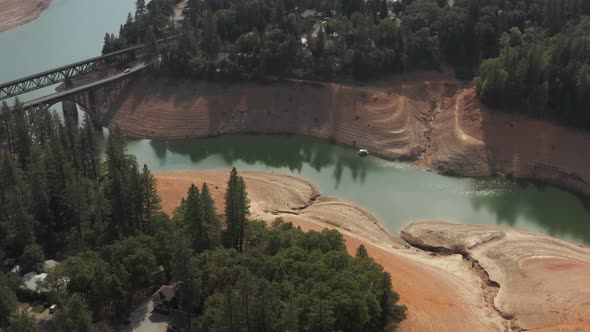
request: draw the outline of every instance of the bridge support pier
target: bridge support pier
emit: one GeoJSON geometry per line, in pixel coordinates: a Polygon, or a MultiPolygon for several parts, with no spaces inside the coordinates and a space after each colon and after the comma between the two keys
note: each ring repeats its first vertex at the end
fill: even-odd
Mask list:
{"type": "Polygon", "coordinates": [[[89,116],[93,124],[96,129],[101,129],[102,127],[100,111],[96,104],[95,94],[93,90],[88,90],[77,94],[74,96],[75,102],[83,109],[87,116],[89,116]]]}
{"type": "MultiPolygon", "coordinates": [[[[78,112],[77,107],[75,102],[69,100],[65,100],[63,101],[62,102],[62,108],[63,112],[64,120],[68,121],[72,120],[76,124],[78,124],[79,119],[78,118],[78,112]]],[[[64,82],[65,90],[69,89],[73,87],[73,84],[70,78],[67,78],[64,82]]]]}

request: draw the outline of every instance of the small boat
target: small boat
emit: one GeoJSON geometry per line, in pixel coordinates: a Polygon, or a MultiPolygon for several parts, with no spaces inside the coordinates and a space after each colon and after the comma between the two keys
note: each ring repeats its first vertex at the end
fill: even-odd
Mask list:
{"type": "Polygon", "coordinates": [[[357,155],[361,157],[365,157],[369,155],[369,154],[368,150],[364,149],[359,149],[357,153],[357,155]]]}

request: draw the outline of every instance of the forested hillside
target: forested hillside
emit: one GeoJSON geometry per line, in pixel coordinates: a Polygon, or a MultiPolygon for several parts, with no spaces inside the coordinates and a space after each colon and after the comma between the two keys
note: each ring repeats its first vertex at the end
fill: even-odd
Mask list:
{"type": "Polygon", "coordinates": [[[332,1],[308,0],[227,0],[221,1],[189,0],[183,24],[175,27],[169,18],[177,0],[155,0],[146,5],[140,0],[135,15],[130,15],[117,36],[106,34],[104,52],[144,41],[150,46],[149,60],[161,55],[160,71],[179,77],[218,80],[260,80],[273,76],[295,77],[328,80],[350,75],[356,79],[374,79],[386,74],[423,69],[440,69],[446,66],[453,68],[460,79],[474,79],[482,101],[488,105],[538,117],[554,119],[568,124],[590,129],[590,54],[588,50],[590,2],[583,0],[404,0],[354,0],[332,1]],[[167,34],[181,34],[176,41],[157,50],[153,41],[167,34]]]}
{"type": "Polygon", "coordinates": [[[20,269],[3,268],[0,274],[0,331],[37,331],[33,317],[16,309],[20,301],[39,301],[60,306],[53,319],[58,331],[104,331],[127,322],[132,309],[161,286],[172,283],[177,285],[178,310],[193,318],[189,321],[195,331],[307,331],[311,330],[378,331],[391,329],[404,319],[406,308],[397,304],[399,297],[393,290],[390,276],[361,249],[356,258],[348,255],[341,235],[337,231],[304,232],[278,219],[270,228],[250,218],[248,195],[244,181],[233,168],[228,181],[224,214],[218,214],[207,184],[192,185],[171,219],[162,211],[154,177],[145,165],[140,169],[134,157],[126,152],[125,143],[117,129],[111,130],[104,153],[99,151],[91,123],[86,116],[81,127],[73,117],[67,116],[62,120],[47,110],[25,112],[18,100],[12,111],[5,103],[1,106],[0,195],[0,258],[12,260],[20,269]],[[22,288],[22,275],[29,272],[48,272],[46,277],[34,290],[22,288]],[[56,267],[44,267],[46,258],[60,262],[56,267]]]}

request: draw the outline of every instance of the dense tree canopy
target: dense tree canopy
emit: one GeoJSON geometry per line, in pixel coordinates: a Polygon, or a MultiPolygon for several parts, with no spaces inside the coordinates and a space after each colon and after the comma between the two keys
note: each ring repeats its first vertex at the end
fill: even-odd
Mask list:
{"type": "Polygon", "coordinates": [[[575,125],[590,130],[590,17],[584,17],[579,23],[570,25],[561,32],[549,38],[540,38],[538,28],[532,26],[525,29],[524,34],[517,29],[512,29],[502,37],[504,47],[497,58],[485,60],[482,64],[475,80],[478,92],[484,102],[490,105],[537,117],[552,118],[567,124],[575,125]]]}

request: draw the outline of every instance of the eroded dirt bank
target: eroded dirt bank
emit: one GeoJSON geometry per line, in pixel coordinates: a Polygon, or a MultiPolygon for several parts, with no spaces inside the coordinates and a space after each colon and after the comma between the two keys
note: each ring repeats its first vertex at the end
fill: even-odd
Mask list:
{"type": "Polygon", "coordinates": [[[0,0],[0,32],[22,25],[39,17],[44,10],[51,4],[51,0],[0,0]]]}
{"type": "Polygon", "coordinates": [[[590,134],[548,122],[491,110],[481,105],[476,96],[474,88],[459,89],[451,98],[442,98],[437,107],[435,119],[432,123],[432,143],[424,158],[417,163],[440,172],[467,176],[500,175],[537,180],[557,185],[585,195],[590,195],[590,134]]]}
{"type": "MultiPolygon", "coordinates": [[[[246,182],[254,216],[269,222],[278,216],[306,230],[336,229],[343,233],[349,251],[352,255],[361,243],[367,247],[370,255],[391,273],[395,290],[400,294],[401,302],[409,307],[409,317],[402,325],[402,331],[517,331],[525,329],[547,331],[584,331],[590,329],[590,261],[590,249],[572,245],[565,242],[530,232],[501,227],[460,225],[435,222],[415,222],[404,228],[403,237],[415,246],[405,246],[390,236],[369,212],[353,204],[334,198],[320,196],[314,185],[300,178],[273,173],[257,172],[240,172],[246,182]]],[[[166,212],[171,213],[186,193],[189,185],[207,182],[216,201],[218,209],[222,212],[225,184],[230,170],[212,170],[163,173],[156,174],[159,192],[162,197],[166,212]]]]}
{"type": "Polygon", "coordinates": [[[578,246],[556,239],[523,230],[498,226],[465,225],[434,221],[419,221],[407,225],[402,231],[402,238],[412,245],[431,251],[444,254],[460,254],[481,273],[485,282],[483,286],[484,292],[493,295],[487,299],[503,317],[510,320],[515,329],[530,331],[590,331],[590,249],[578,246]]]}
{"type": "Polygon", "coordinates": [[[491,111],[480,105],[473,89],[455,80],[448,73],[426,72],[399,76],[364,86],[340,84],[293,81],[269,84],[230,84],[195,82],[172,82],[166,79],[146,77],[137,80],[114,102],[104,108],[103,120],[108,126],[119,125],[125,134],[132,137],[158,139],[177,139],[236,133],[298,134],[332,140],[346,145],[367,148],[373,153],[389,159],[415,159],[421,167],[443,173],[471,176],[479,176],[496,174],[539,180],[564,187],[583,194],[590,195],[590,135],[546,122],[491,111]]]}

